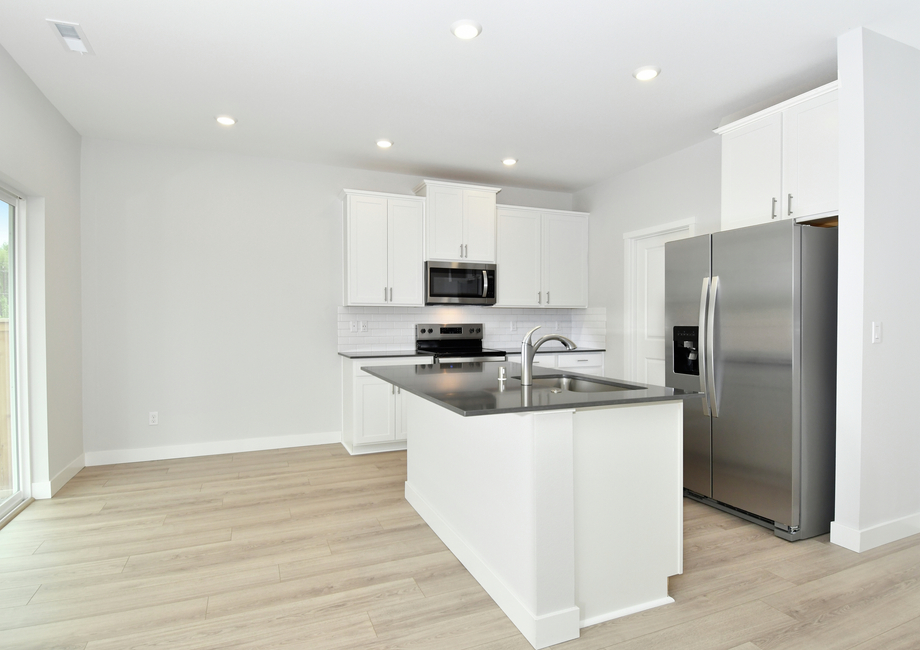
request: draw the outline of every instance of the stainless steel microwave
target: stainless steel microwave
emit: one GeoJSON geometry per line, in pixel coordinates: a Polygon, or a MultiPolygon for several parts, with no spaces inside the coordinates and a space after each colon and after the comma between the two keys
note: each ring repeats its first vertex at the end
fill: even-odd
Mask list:
{"type": "Polygon", "coordinates": [[[496,265],[460,262],[442,262],[430,261],[425,263],[426,293],[426,304],[494,305],[496,301],[496,265]]]}

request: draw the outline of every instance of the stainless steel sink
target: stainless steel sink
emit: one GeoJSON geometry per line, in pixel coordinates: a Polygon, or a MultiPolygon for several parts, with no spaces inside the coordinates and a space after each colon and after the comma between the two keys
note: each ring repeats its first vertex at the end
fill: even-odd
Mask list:
{"type": "Polygon", "coordinates": [[[587,393],[632,390],[643,390],[644,386],[620,384],[580,377],[561,376],[545,377],[533,378],[533,388],[546,388],[587,393]]]}

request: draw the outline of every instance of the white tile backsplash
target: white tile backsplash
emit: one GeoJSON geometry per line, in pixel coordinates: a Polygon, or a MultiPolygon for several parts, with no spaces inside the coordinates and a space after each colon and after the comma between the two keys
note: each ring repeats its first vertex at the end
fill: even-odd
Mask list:
{"type": "MultiPolygon", "coordinates": [[[[420,308],[392,307],[338,307],[338,351],[375,351],[410,350],[415,348],[415,325],[419,323],[484,323],[484,347],[512,350],[519,348],[524,333],[539,324],[542,328],[536,335],[556,333],[569,337],[580,347],[606,349],[606,308],[570,309],[507,309],[472,307],[453,307],[433,306],[420,308]],[[368,332],[350,332],[351,321],[362,321],[368,324],[368,332]],[[511,331],[511,322],[516,323],[516,331],[511,331]]],[[[543,349],[563,346],[554,342],[550,342],[543,349]]]]}

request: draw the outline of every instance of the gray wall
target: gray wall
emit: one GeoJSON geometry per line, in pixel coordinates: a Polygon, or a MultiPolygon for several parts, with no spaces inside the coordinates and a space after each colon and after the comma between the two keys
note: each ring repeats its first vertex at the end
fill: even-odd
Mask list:
{"type": "Polygon", "coordinates": [[[920,258],[917,254],[920,226],[917,211],[920,195],[920,51],[864,28],[842,35],[837,43],[840,78],[841,184],[838,356],[838,414],[836,510],[831,540],[856,550],[864,550],[920,531],[920,436],[912,406],[918,358],[915,330],[920,317],[917,289],[920,284],[920,258]],[[872,321],[883,322],[883,338],[881,344],[870,343],[872,321]]]}
{"type": "Polygon", "coordinates": [[[686,219],[695,219],[697,235],[718,230],[720,221],[720,139],[714,135],[705,141],[581,191],[575,195],[574,209],[591,212],[590,280],[591,284],[590,306],[606,308],[607,328],[606,374],[613,377],[625,377],[624,360],[625,337],[624,324],[624,233],[686,219]]]}
{"type": "MultiPolygon", "coordinates": [[[[422,178],[269,159],[85,139],[83,145],[83,278],[84,419],[87,460],[91,463],[143,457],[119,452],[160,448],[160,455],[217,451],[237,448],[229,443],[287,436],[291,442],[322,441],[341,432],[340,358],[337,354],[337,310],[342,298],[342,188],[410,194],[422,178]],[[158,411],[159,425],[148,426],[148,412],[158,411]]],[[[499,202],[570,209],[572,195],[506,188],[499,195],[499,202]]]]}
{"type": "Polygon", "coordinates": [[[27,196],[27,250],[29,370],[32,481],[37,496],[47,496],[53,479],[73,465],[82,462],[81,327],[80,272],[80,136],[63,118],[4,49],[0,48],[0,161],[0,181],[27,196]]]}

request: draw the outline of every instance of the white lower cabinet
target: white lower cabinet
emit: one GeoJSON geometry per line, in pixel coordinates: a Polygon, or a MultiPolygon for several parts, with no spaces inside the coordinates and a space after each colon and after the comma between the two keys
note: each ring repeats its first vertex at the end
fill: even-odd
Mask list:
{"type": "MultiPolygon", "coordinates": [[[[552,368],[577,372],[589,375],[603,377],[605,352],[593,352],[579,353],[575,352],[557,353],[538,353],[534,356],[534,367],[552,368]]],[[[509,362],[520,364],[521,355],[515,354],[507,356],[509,362]]]]}
{"type": "Polygon", "coordinates": [[[432,362],[431,357],[402,357],[343,359],[343,444],[351,454],[358,454],[406,449],[405,410],[403,406],[404,396],[401,390],[363,371],[362,367],[390,365],[418,365],[432,362]]]}

